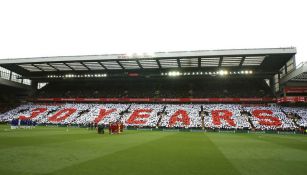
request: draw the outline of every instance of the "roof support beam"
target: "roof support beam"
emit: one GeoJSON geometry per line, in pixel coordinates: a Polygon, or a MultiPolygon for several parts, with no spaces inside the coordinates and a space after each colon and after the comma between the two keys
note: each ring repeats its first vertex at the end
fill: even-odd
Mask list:
{"type": "Polygon", "coordinates": [[[44,71],[44,70],[37,66],[33,64],[30,64],[33,66],[42,71],[44,71]]]}
{"type": "Polygon", "coordinates": [[[201,68],[201,58],[199,56],[198,61],[198,68],[201,68]]]}
{"type": "Polygon", "coordinates": [[[181,68],[180,58],[179,60],[179,58],[175,59],[177,60],[178,67],[181,68]]]}
{"type": "Polygon", "coordinates": [[[219,60],[219,67],[223,66],[222,65],[223,57],[221,56],[219,60]]]}
{"type": "Polygon", "coordinates": [[[58,71],[60,70],[58,69],[50,64],[51,63],[46,63],[47,65],[53,68],[58,71]]]}
{"type": "Polygon", "coordinates": [[[71,70],[75,71],[75,69],[68,65],[68,64],[64,62],[62,63],[71,69],[71,70]]]}
{"type": "Polygon", "coordinates": [[[106,67],[100,62],[96,62],[106,70],[108,70],[107,67],[106,67]]]}
{"type": "Polygon", "coordinates": [[[91,70],[89,67],[82,62],[80,62],[87,70],[91,70]]]}
{"type": "Polygon", "coordinates": [[[242,58],[240,62],[239,67],[241,68],[244,62],[246,57],[245,56],[243,57],[242,58]]]}
{"type": "Polygon", "coordinates": [[[138,65],[142,70],[143,68],[143,67],[140,63],[138,59],[136,61],[138,65]]]}
{"type": "Polygon", "coordinates": [[[162,67],[160,62],[157,58],[156,61],[159,67],[159,69],[162,69],[162,67]]]}
{"type": "Polygon", "coordinates": [[[124,70],[125,70],[125,68],[118,60],[116,61],[120,67],[124,70]]]}

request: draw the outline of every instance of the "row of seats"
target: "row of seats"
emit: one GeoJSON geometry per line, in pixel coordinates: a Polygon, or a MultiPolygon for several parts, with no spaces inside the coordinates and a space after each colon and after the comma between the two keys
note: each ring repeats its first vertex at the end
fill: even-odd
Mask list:
{"type": "Polygon", "coordinates": [[[253,128],[263,130],[288,129],[294,129],[300,126],[307,127],[307,108],[282,107],[276,106],[242,106],[238,104],[153,104],[81,104],[83,103],[76,104],[68,103],[66,104],[55,104],[51,105],[37,104],[25,104],[0,115],[0,122],[9,122],[17,118],[22,119],[30,119],[38,123],[73,124],[86,125],[90,123],[107,124],[111,122],[119,121],[123,122],[126,126],[149,127],[163,127],[196,128],[204,127],[204,128],[237,129],[249,129],[253,128]],[[294,119],[287,116],[288,113],[296,114],[300,117],[294,119]]]}

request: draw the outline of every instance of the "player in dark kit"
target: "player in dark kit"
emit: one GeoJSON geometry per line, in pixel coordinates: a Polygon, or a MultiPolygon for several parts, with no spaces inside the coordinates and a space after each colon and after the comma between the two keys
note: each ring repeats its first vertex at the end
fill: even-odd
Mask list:
{"type": "Polygon", "coordinates": [[[98,135],[99,134],[104,134],[104,125],[103,124],[99,124],[97,128],[98,135]]]}
{"type": "Polygon", "coordinates": [[[109,127],[108,125],[109,133],[110,135],[112,131],[111,125],[111,122],[109,122],[109,127]]]}

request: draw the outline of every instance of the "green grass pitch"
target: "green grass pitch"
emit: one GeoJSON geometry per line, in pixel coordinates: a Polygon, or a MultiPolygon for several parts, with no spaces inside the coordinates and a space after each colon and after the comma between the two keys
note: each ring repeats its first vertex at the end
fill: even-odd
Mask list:
{"type": "Polygon", "coordinates": [[[61,127],[57,128],[39,127],[31,130],[10,130],[8,125],[0,125],[0,174],[18,175],[29,174],[37,175],[42,174],[78,174],[82,175],[93,174],[99,174],[110,175],[116,174],[135,175],[166,175],[221,174],[231,175],[248,174],[260,175],[264,174],[275,175],[289,174],[300,175],[307,174],[307,136],[303,135],[248,134],[218,133],[183,132],[139,131],[125,131],[125,133],[118,135],[98,135],[93,131],[89,131],[83,128],[70,128],[67,132],[66,128],[61,127]]]}

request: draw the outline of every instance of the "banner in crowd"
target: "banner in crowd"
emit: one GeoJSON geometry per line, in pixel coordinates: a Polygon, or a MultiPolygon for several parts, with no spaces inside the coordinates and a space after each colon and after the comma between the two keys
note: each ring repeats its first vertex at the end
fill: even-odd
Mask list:
{"type": "Polygon", "coordinates": [[[44,102],[197,102],[212,102],[216,103],[227,102],[235,102],[233,103],[240,102],[276,102],[276,98],[39,98],[35,100],[37,101],[44,102]]]}
{"type": "Polygon", "coordinates": [[[285,93],[307,93],[307,87],[285,87],[284,90],[285,93]]]}
{"type": "Polygon", "coordinates": [[[288,102],[292,103],[301,102],[307,102],[307,97],[299,96],[294,96],[292,97],[282,97],[277,99],[277,103],[283,103],[288,102]]]}

